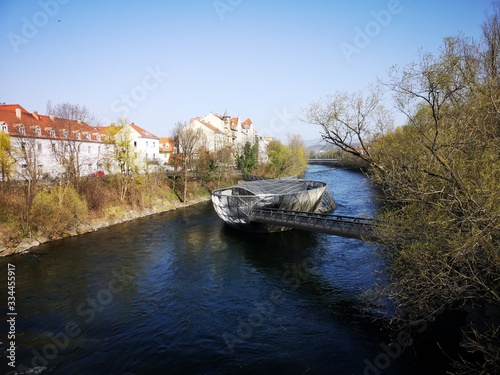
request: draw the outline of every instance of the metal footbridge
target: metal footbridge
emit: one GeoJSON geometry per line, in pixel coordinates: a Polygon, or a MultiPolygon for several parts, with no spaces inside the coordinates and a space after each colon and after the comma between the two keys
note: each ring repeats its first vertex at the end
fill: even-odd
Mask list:
{"type": "Polygon", "coordinates": [[[340,236],[360,239],[372,241],[376,240],[372,230],[373,226],[373,220],[369,218],[325,214],[310,212],[265,208],[259,209],[254,208],[249,212],[248,217],[250,221],[268,224],[283,226],[295,229],[324,233],[340,236]]]}

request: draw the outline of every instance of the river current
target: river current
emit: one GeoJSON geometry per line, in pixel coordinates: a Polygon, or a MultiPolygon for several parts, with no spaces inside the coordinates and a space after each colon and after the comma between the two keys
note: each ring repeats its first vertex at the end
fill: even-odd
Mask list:
{"type": "MultiPolygon", "coordinates": [[[[226,226],[216,215],[211,204],[207,202],[183,209],[150,216],[81,236],[41,245],[27,254],[0,259],[1,281],[0,304],[1,372],[15,374],[116,374],[120,375],[163,374],[442,374],[445,365],[432,354],[417,354],[386,332],[383,322],[363,310],[363,293],[383,280],[384,263],[377,254],[377,245],[358,240],[295,230],[281,233],[259,234],[240,233],[226,226]],[[6,283],[9,263],[15,267],[15,315],[9,315],[6,283]],[[14,333],[16,369],[10,366],[8,333],[14,333]]],[[[305,178],[326,182],[338,205],[336,214],[372,217],[378,209],[373,189],[364,175],[327,166],[309,165],[305,178]]]]}

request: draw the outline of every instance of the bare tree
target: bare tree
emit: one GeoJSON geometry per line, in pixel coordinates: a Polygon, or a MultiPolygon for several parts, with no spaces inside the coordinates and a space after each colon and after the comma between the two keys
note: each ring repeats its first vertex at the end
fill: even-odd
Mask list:
{"type": "Polygon", "coordinates": [[[91,133],[93,130],[89,124],[97,124],[97,118],[89,111],[87,107],[68,103],[61,103],[53,107],[49,101],[47,108],[49,115],[53,116],[55,126],[60,133],[52,141],[52,149],[55,159],[65,168],[65,173],[61,177],[61,183],[63,180],[67,183],[72,182],[77,188],[81,175],[82,164],[85,162],[82,158],[82,151],[81,153],[83,132],[91,133]]]}
{"type": "Polygon", "coordinates": [[[187,189],[188,173],[193,164],[193,161],[197,152],[201,145],[203,145],[204,136],[201,129],[195,129],[189,126],[185,123],[178,122],[174,128],[172,137],[177,147],[179,153],[182,157],[184,187],[183,192],[183,202],[187,203],[187,189]]]}
{"type": "Polygon", "coordinates": [[[383,166],[379,165],[372,157],[371,148],[373,141],[392,127],[393,121],[390,113],[383,105],[383,93],[379,85],[370,88],[368,95],[358,92],[350,94],[345,92],[337,92],[323,101],[312,103],[304,112],[304,122],[322,126],[322,138],[346,152],[364,160],[377,169],[383,170],[383,166]]]}
{"type": "Polygon", "coordinates": [[[47,107],[48,114],[58,118],[84,122],[88,124],[93,126],[98,125],[99,121],[97,117],[84,105],[72,104],[67,102],[58,104],[57,103],[54,107],[49,100],[47,107]]]}
{"type": "Polygon", "coordinates": [[[28,218],[29,213],[36,191],[38,183],[41,177],[40,164],[40,154],[38,148],[37,138],[26,136],[16,137],[13,143],[13,152],[16,158],[21,165],[21,176],[25,182],[25,197],[26,203],[25,210],[22,215],[25,222],[28,218]]]}

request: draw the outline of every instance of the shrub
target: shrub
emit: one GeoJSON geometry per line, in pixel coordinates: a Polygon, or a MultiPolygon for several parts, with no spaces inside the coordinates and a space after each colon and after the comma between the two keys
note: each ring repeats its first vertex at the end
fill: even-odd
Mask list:
{"type": "Polygon", "coordinates": [[[87,216],[88,210],[86,201],[82,199],[71,185],[59,186],[47,192],[42,191],[35,196],[31,210],[31,217],[32,223],[50,237],[56,237],[61,235],[76,225],[79,221],[84,220],[87,216]]]}

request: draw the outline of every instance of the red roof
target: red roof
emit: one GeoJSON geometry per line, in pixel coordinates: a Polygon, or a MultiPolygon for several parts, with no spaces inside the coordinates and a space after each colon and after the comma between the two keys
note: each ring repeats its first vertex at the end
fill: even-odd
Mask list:
{"type": "Polygon", "coordinates": [[[232,130],[236,129],[238,124],[239,118],[235,117],[237,118],[231,118],[230,121],[230,126],[232,130]]]}
{"type": "Polygon", "coordinates": [[[250,118],[246,119],[242,124],[242,125],[244,128],[248,128],[251,127],[252,123],[252,120],[251,122],[250,118]]]}
{"type": "Polygon", "coordinates": [[[42,115],[35,112],[31,113],[18,104],[10,104],[8,105],[0,105],[0,124],[6,123],[8,127],[8,132],[11,136],[40,138],[63,139],[78,139],[84,141],[100,142],[100,135],[103,134],[101,130],[86,123],[81,121],[58,118],[57,117],[42,115]]]}
{"type": "Polygon", "coordinates": [[[164,137],[162,139],[161,137],[159,142],[160,148],[160,152],[173,152],[175,145],[174,141],[170,138],[164,137]]]}
{"type": "Polygon", "coordinates": [[[141,137],[159,139],[157,136],[134,124],[135,123],[131,123],[130,125],[135,131],[139,133],[141,137]]]}

